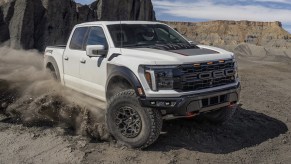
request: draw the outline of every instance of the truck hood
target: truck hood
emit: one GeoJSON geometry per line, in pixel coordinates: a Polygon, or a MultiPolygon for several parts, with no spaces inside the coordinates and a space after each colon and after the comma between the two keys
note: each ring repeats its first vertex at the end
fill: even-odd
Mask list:
{"type": "Polygon", "coordinates": [[[158,65],[168,64],[186,64],[196,62],[201,62],[217,60],[228,59],[234,58],[234,57],[233,53],[224,50],[219,48],[208,46],[202,45],[198,45],[199,49],[191,49],[169,50],[163,50],[148,48],[123,48],[122,50],[122,54],[126,56],[130,56],[135,58],[139,58],[145,60],[153,62],[158,65]]]}

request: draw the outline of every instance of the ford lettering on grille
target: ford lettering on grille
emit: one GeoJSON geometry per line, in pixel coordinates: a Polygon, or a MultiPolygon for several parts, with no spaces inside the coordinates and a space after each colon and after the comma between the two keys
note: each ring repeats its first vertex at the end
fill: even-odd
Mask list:
{"type": "Polygon", "coordinates": [[[193,64],[183,65],[182,64],[179,68],[181,71],[182,75],[180,76],[180,80],[175,82],[175,88],[180,91],[193,91],[203,89],[220,86],[235,83],[236,80],[234,76],[236,72],[235,66],[235,62],[231,59],[230,60],[226,60],[223,62],[215,61],[210,64],[209,63],[211,62],[199,63],[193,66],[193,64]]]}
{"type": "Polygon", "coordinates": [[[233,76],[235,74],[235,70],[233,69],[227,69],[225,70],[220,70],[208,72],[204,72],[199,74],[198,77],[199,79],[204,80],[212,79],[221,78],[229,76],[233,76]]]}

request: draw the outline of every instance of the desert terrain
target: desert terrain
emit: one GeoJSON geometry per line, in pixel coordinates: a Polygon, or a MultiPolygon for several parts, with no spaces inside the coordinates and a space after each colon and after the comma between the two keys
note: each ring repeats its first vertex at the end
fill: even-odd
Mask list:
{"type": "Polygon", "coordinates": [[[184,119],[164,121],[163,131],[156,143],[145,150],[134,150],[127,148],[116,142],[108,134],[104,125],[104,109],[106,104],[83,96],[64,88],[50,79],[48,75],[41,68],[42,57],[38,52],[13,50],[6,47],[1,47],[0,68],[0,103],[1,107],[0,136],[0,163],[291,163],[291,134],[289,130],[291,126],[291,115],[289,111],[291,103],[291,88],[290,84],[291,78],[291,58],[285,55],[262,54],[257,47],[244,45],[236,49],[240,77],[242,82],[241,107],[230,121],[222,125],[213,125],[207,122],[203,122],[192,119],[184,119]],[[25,57],[17,58],[26,52],[25,57]]]}
{"type": "Polygon", "coordinates": [[[291,126],[291,115],[289,111],[291,103],[291,35],[283,29],[281,22],[225,21],[214,21],[197,23],[189,22],[165,22],[179,31],[190,39],[198,43],[217,46],[227,49],[235,53],[238,62],[242,88],[240,106],[234,117],[228,122],[222,125],[215,125],[195,119],[184,119],[165,121],[163,127],[163,131],[156,143],[145,150],[135,150],[127,148],[117,142],[108,134],[104,121],[104,116],[106,104],[64,88],[50,78],[49,74],[43,70],[43,57],[41,53],[47,45],[54,45],[65,44],[72,28],[79,23],[91,21],[114,20],[139,20],[156,21],[152,1],[139,1],[131,0],[126,3],[122,0],[98,0],[89,5],[82,5],[70,0],[0,0],[0,148],[0,163],[137,163],[158,163],[162,164],[187,163],[291,163],[291,135],[289,130],[291,126]]]}

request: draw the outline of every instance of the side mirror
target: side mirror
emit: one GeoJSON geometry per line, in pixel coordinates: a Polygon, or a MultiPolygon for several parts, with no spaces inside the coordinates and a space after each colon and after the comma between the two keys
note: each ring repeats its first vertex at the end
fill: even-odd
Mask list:
{"type": "Polygon", "coordinates": [[[86,49],[87,56],[92,57],[101,57],[106,55],[108,51],[109,50],[106,50],[104,45],[88,45],[87,44],[86,49]]]}

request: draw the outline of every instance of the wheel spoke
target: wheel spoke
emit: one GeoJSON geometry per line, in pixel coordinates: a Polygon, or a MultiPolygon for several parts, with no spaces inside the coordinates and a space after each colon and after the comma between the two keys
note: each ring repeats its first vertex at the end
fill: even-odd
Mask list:
{"type": "Polygon", "coordinates": [[[129,107],[123,107],[119,109],[118,109],[116,114],[115,115],[115,123],[119,129],[119,130],[123,136],[130,138],[134,138],[134,137],[138,136],[141,130],[142,125],[140,116],[133,108],[129,107]]]}

